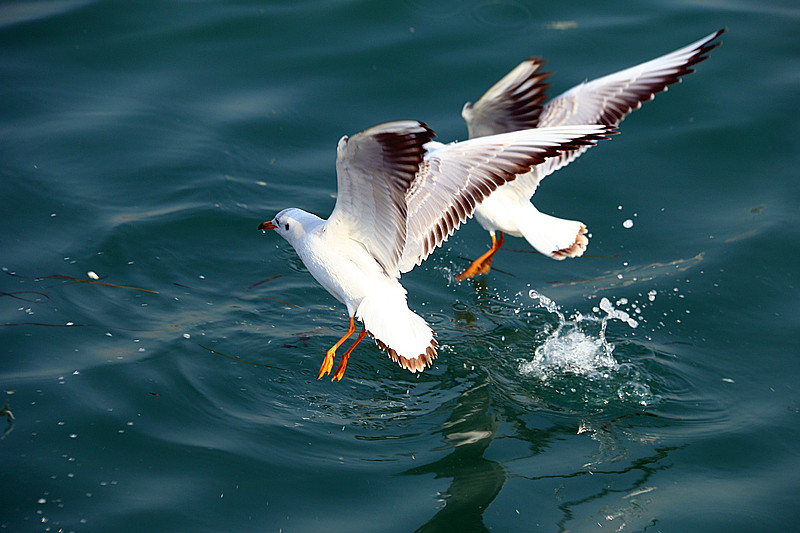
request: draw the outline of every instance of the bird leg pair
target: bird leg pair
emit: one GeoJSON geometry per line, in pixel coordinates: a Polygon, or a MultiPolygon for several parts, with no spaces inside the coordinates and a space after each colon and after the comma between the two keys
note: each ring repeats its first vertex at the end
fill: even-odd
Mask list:
{"type": "MultiPolygon", "coordinates": [[[[350,337],[355,330],[354,319],[351,315],[349,322],[349,327],[345,335],[342,337],[327,351],[318,375],[319,380],[325,375],[329,374],[332,368],[336,350],[350,337]]],[[[362,324],[362,330],[351,347],[344,354],[331,380],[341,380],[344,374],[348,359],[354,349],[365,336],[367,332],[362,324]]]]}
{"type": "Polygon", "coordinates": [[[495,238],[495,234],[491,234],[492,241],[492,245],[490,249],[476,260],[462,273],[455,278],[459,283],[465,279],[473,277],[480,274],[485,274],[489,272],[491,267],[491,263],[494,255],[502,245],[504,241],[504,236],[503,232],[499,232],[499,238],[495,238]]]}

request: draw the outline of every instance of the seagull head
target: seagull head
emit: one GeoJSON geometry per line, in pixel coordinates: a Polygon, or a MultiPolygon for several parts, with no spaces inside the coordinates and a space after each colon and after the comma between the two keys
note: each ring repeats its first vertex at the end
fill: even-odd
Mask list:
{"type": "Polygon", "coordinates": [[[264,222],[257,227],[264,233],[268,228],[274,230],[291,244],[295,243],[325,221],[315,215],[296,208],[288,208],[278,213],[272,220],[264,222]]]}

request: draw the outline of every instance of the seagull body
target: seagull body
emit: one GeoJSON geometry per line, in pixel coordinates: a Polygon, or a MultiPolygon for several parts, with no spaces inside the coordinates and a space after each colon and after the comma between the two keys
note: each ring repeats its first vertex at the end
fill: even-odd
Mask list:
{"type": "Polygon", "coordinates": [[[390,276],[369,252],[361,242],[350,238],[341,238],[344,232],[329,228],[323,219],[299,209],[289,207],[274,218],[285,226],[289,225],[291,233],[280,233],[295,249],[298,255],[317,282],[339,301],[347,306],[348,315],[363,322],[373,336],[387,346],[391,346],[396,360],[403,366],[413,371],[422,370],[435,356],[436,343],[433,333],[424,320],[407,307],[406,292],[396,276],[390,276]],[[408,357],[399,354],[414,354],[419,357],[408,357]]]}
{"type": "Polygon", "coordinates": [[[297,208],[285,209],[258,227],[263,230],[273,229],[293,246],[310,273],[324,288],[348,308],[349,329],[326,353],[317,378],[330,373],[336,351],[355,331],[355,319],[363,323],[362,330],[342,358],[332,378],[340,381],[353,348],[368,334],[402,367],[414,372],[422,371],[433,363],[438,345],[433,331],[421,317],[409,309],[405,290],[399,281],[400,275],[420,264],[473,214],[476,206],[494,190],[564,151],[592,145],[613,132],[607,126],[583,125],[520,131],[444,145],[431,140],[434,134],[425,124],[414,121],[398,121],[379,125],[339,141],[337,152],[337,202],[328,220],[297,208]]]}
{"type": "MultiPolygon", "coordinates": [[[[521,63],[484,94],[475,104],[467,103],[462,111],[471,139],[515,130],[579,124],[601,124],[615,127],[631,112],[693,71],[690,67],[706,59],[708,53],[719,44],[712,42],[723,33],[723,29],[685,47],[647,62],[576,86],[543,105],[549,85],[545,81],[550,73],[538,71],[544,63],[540,58],[531,58],[521,63]]],[[[529,173],[497,189],[475,210],[475,218],[492,237],[492,247],[457,277],[458,281],[488,272],[494,255],[503,243],[505,234],[524,238],[540,253],[559,260],[582,255],[588,243],[586,226],[582,222],[557,218],[538,211],[530,201],[542,179],[580,156],[589,147],[581,146],[537,166],[529,173]]]]}

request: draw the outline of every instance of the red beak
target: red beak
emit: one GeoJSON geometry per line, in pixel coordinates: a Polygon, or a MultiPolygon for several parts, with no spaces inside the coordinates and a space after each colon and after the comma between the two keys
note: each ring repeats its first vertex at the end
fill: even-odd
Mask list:
{"type": "Polygon", "coordinates": [[[266,221],[268,222],[264,222],[258,226],[258,229],[264,231],[267,229],[275,229],[277,226],[271,221],[266,221]]]}

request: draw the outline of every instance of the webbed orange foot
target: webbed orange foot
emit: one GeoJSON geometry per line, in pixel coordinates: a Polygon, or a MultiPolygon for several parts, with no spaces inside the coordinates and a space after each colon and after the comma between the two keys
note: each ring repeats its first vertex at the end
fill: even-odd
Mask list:
{"type": "Polygon", "coordinates": [[[367,332],[365,326],[362,326],[362,330],[356,339],[351,347],[346,351],[341,360],[331,380],[332,381],[340,381],[344,374],[350,354],[352,353],[354,349],[360,342],[365,336],[367,332]]]}
{"type": "Polygon", "coordinates": [[[476,260],[462,273],[455,278],[458,283],[468,278],[483,274],[487,274],[491,269],[491,265],[494,255],[502,245],[504,241],[504,236],[503,232],[498,232],[500,237],[495,237],[494,233],[491,235],[492,241],[492,245],[490,249],[476,260]]]}
{"type": "MultiPolygon", "coordinates": [[[[349,320],[349,327],[345,335],[341,338],[327,351],[324,359],[319,371],[317,379],[321,379],[324,376],[330,373],[333,365],[333,361],[336,351],[355,330],[354,322],[354,318],[351,316],[349,320]]],[[[347,354],[349,356],[349,350],[347,354]]]]}
{"type": "Polygon", "coordinates": [[[319,371],[317,379],[320,379],[324,376],[330,373],[332,368],[335,354],[335,348],[332,348],[327,351],[319,371]]]}

